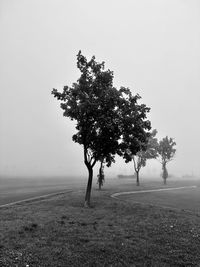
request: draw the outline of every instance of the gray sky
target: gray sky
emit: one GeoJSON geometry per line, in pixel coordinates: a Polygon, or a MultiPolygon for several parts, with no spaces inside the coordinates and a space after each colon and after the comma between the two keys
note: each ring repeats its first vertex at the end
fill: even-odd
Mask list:
{"type": "MultiPolygon", "coordinates": [[[[169,172],[178,175],[193,173],[200,176],[199,142],[200,128],[198,117],[200,110],[200,0],[194,0],[104,0],[100,1],[90,0],[81,1],[75,0],[0,0],[0,7],[0,88],[1,92],[0,107],[0,175],[76,175],[87,176],[87,171],[83,163],[83,155],[81,146],[72,142],[71,137],[75,130],[74,125],[70,120],[63,117],[59,104],[50,93],[53,87],[60,88],[65,85],[70,85],[79,78],[79,73],[76,67],[76,55],[81,48],[83,54],[89,58],[95,54],[97,61],[106,61],[106,67],[114,71],[114,86],[127,86],[135,93],[139,93],[142,97],[142,101],[152,109],[149,118],[152,123],[152,127],[157,129],[159,138],[169,136],[174,138],[177,143],[177,152],[175,160],[169,164],[169,172]]],[[[125,165],[121,159],[117,158],[117,162],[106,172],[111,175],[122,173],[130,174],[133,170],[132,164],[125,165]]],[[[152,175],[159,173],[161,168],[158,162],[150,161],[144,172],[152,175]]]]}

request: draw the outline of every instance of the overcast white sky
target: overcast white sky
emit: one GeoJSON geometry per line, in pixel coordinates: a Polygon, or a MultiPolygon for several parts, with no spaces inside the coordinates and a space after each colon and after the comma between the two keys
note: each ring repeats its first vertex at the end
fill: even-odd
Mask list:
{"type": "MultiPolygon", "coordinates": [[[[152,123],[152,127],[157,129],[159,138],[169,136],[174,138],[177,143],[177,154],[173,162],[169,164],[169,172],[178,175],[189,174],[193,173],[200,176],[200,127],[199,122],[200,104],[200,0],[194,0],[100,0],[80,0],[0,0],[0,88],[1,92],[0,105],[0,175],[32,175],[74,175],[87,176],[87,171],[83,163],[83,155],[81,146],[72,142],[71,137],[75,130],[72,122],[62,116],[62,111],[59,107],[59,103],[51,94],[52,87],[61,88],[65,85],[70,85],[79,78],[79,73],[76,67],[76,55],[81,48],[83,54],[89,58],[95,54],[97,61],[106,61],[106,67],[114,71],[114,86],[127,86],[135,93],[139,93],[142,97],[142,101],[151,108],[150,119],[152,123]]],[[[111,175],[122,173],[131,174],[133,167],[131,163],[127,165],[118,158],[116,164],[105,172],[111,175]]],[[[146,168],[146,173],[152,175],[160,172],[160,163],[150,162],[146,168]]]]}

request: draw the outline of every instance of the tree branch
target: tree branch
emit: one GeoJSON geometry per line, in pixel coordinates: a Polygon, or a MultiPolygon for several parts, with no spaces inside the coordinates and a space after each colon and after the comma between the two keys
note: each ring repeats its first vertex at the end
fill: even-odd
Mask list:
{"type": "Polygon", "coordinates": [[[94,160],[92,164],[91,162],[92,169],[93,168],[97,161],[94,157],[93,160],[94,160]]]}

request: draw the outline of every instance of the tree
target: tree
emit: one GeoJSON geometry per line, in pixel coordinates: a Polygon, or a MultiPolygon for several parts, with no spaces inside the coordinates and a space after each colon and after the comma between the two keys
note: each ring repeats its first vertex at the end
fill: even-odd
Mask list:
{"type": "Polygon", "coordinates": [[[88,170],[88,181],[85,198],[85,206],[89,206],[91,193],[93,173],[93,168],[98,160],[102,159],[103,157],[108,167],[114,160],[114,156],[118,147],[118,141],[120,137],[120,130],[118,126],[118,119],[116,106],[119,101],[120,92],[115,88],[113,86],[113,72],[109,70],[104,70],[104,62],[100,63],[96,63],[94,55],[89,62],[79,51],[77,58],[77,66],[81,73],[81,75],[77,82],[72,84],[72,87],[64,86],[63,91],[59,93],[57,89],[53,89],[52,93],[58,100],[62,101],[61,107],[64,111],[63,115],[77,122],[76,126],[77,132],[72,136],[73,141],[83,145],[84,158],[84,162],[88,170]]]}
{"type": "Polygon", "coordinates": [[[173,138],[168,138],[168,136],[167,136],[161,140],[158,145],[157,150],[159,156],[159,160],[162,165],[162,177],[164,181],[164,184],[166,184],[166,181],[168,177],[168,173],[167,168],[166,166],[168,162],[170,162],[174,158],[176,151],[176,149],[174,148],[176,144],[173,138]]]}
{"type": "Polygon", "coordinates": [[[113,72],[109,70],[104,70],[104,62],[100,63],[96,62],[94,56],[88,61],[82,54],[80,50],[77,57],[77,66],[81,73],[81,75],[77,82],[72,84],[72,87],[64,86],[63,91],[59,93],[57,89],[53,89],[52,93],[57,99],[61,101],[61,107],[64,111],[63,115],[77,122],[76,127],[77,132],[73,135],[72,139],[83,146],[84,162],[88,170],[88,180],[85,197],[85,206],[90,206],[90,202],[93,174],[93,168],[97,161],[101,161],[103,159],[106,165],[109,166],[114,162],[114,158],[116,153],[120,154],[122,150],[121,145],[121,138],[125,133],[126,129],[132,129],[138,136],[145,126],[144,124],[139,128],[134,128],[137,123],[137,118],[144,116],[147,111],[137,104],[138,95],[133,96],[128,88],[121,87],[118,91],[113,85],[113,72]]]}
{"type": "Polygon", "coordinates": [[[99,174],[97,176],[98,179],[97,182],[99,186],[99,190],[101,190],[101,188],[103,185],[105,181],[104,168],[104,163],[102,159],[100,163],[99,174]]]}
{"type": "Polygon", "coordinates": [[[139,173],[141,169],[141,168],[146,166],[146,161],[149,159],[154,159],[158,156],[157,149],[158,144],[156,136],[157,132],[157,131],[155,128],[150,134],[148,138],[148,140],[145,149],[143,149],[137,152],[136,155],[131,155],[133,160],[135,173],[136,173],[136,182],[138,187],[140,185],[139,178],[139,173]]]}
{"type": "MultiPolygon", "coordinates": [[[[149,131],[151,129],[151,125],[150,121],[146,119],[146,115],[151,110],[144,104],[139,105],[137,102],[141,97],[138,94],[135,96],[128,95],[127,101],[122,111],[122,129],[123,127],[122,136],[122,141],[120,145],[120,151],[118,154],[124,158],[126,163],[127,163],[133,160],[135,169],[137,176],[137,185],[139,185],[139,174],[140,168],[146,164],[146,160],[144,156],[144,151],[146,151],[148,142],[151,135],[149,131]],[[137,156],[137,161],[136,159],[137,156]]],[[[152,132],[155,133],[157,132],[152,132]]]]}

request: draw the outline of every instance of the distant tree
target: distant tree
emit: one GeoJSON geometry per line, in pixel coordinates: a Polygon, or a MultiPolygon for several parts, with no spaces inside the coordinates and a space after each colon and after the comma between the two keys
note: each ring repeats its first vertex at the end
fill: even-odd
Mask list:
{"type": "Polygon", "coordinates": [[[158,155],[157,150],[158,142],[156,137],[157,131],[156,129],[155,129],[151,131],[153,132],[147,133],[148,135],[146,142],[142,145],[141,144],[141,148],[134,156],[129,149],[128,152],[128,156],[126,157],[128,161],[129,160],[132,159],[134,164],[134,168],[136,176],[136,183],[138,187],[140,184],[139,177],[139,173],[141,169],[141,168],[146,166],[146,161],[149,159],[155,159],[158,155]]]}
{"type": "Polygon", "coordinates": [[[141,97],[137,96],[139,95],[133,96],[128,88],[121,87],[118,91],[113,85],[113,72],[109,70],[104,70],[104,62],[100,63],[96,63],[94,55],[89,62],[82,54],[80,50],[77,56],[77,66],[81,73],[80,78],[70,87],[65,85],[62,92],[58,92],[57,89],[53,89],[52,93],[58,100],[62,101],[61,107],[64,111],[63,115],[77,122],[76,127],[77,132],[72,137],[73,141],[83,145],[84,158],[84,162],[88,170],[88,180],[85,198],[85,206],[90,206],[90,202],[93,174],[93,168],[97,161],[101,161],[103,159],[106,165],[110,166],[114,159],[116,153],[123,155],[124,145],[121,145],[124,143],[121,139],[125,140],[126,132],[133,137],[135,133],[135,144],[140,140],[139,136],[142,135],[145,127],[150,128],[150,122],[145,123],[138,123],[138,119],[141,122],[145,117],[148,110],[145,105],[141,106],[137,104],[137,100],[141,97]]]}
{"type": "Polygon", "coordinates": [[[134,168],[136,175],[136,181],[138,187],[140,184],[139,177],[139,173],[142,167],[145,167],[148,159],[155,159],[158,155],[157,150],[158,142],[156,137],[157,131],[155,128],[150,134],[148,138],[148,141],[145,148],[144,149],[137,152],[136,155],[132,155],[132,157],[134,164],[134,168]]]}
{"type": "Polygon", "coordinates": [[[168,177],[168,173],[166,165],[168,165],[166,164],[172,160],[173,160],[174,156],[176,152],[175,146],[176,144],[173,138],[168,138],[168,136],[167,136],[161,140],[158,144],[157,151],[159,156],[159,160],[162,165],[162,177],[165,185],[168,177]]]}

